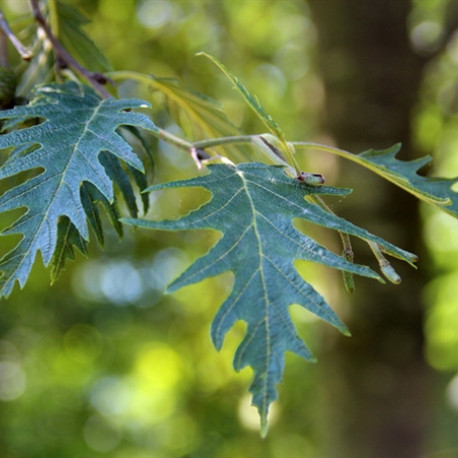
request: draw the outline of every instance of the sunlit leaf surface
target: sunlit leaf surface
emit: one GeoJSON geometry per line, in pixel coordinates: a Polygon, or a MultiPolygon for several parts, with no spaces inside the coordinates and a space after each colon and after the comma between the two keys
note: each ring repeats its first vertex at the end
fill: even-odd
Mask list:
{"type": "Polygon", "coordinates": [[[59,251],[54,268],[60,270],[64,257],[72,257],[72,249],[65,244],[70,241],[84,251],[84,244],[80,239],[88,240],[88,219],[100,239],[98,211],[94,202],[99,201],[110,212],[110,205],[114,200],[113,181],[118,182],[125,188],[125,174],[117,164],[118,159],[138,170],[143,171],[142,163],[131,147],[116,130],[123,125],[131,125],[154,130],[154,125],[145,115],[124,110],[146,105],[142,100],[116,100],[112,98],[103,100],[90,88],[72,83],[67,84],[43,86],[36,91],[34,100],[30,104],[1,112],[1,119],[10,120],[9,126],[14,125],[13,121],[38,120],[38,124],[27,126],[16,122],[17,129],[0,136],[0,148],[15,148],[0,170],[0,178],[6,178],[27,170],[37,169],[42,171],[38,175],[7,191],[0,198],[0,212],[25,207],[28,211],[3,233],[6,234],[23,234],[19,244],[0,261],[0,269],[3,273],[0,282],[0,294],[8,296],[17,280],[22,288],[26,281],[38,251],[40,251],[45,265],[49,264],[55,252],[58,234],[66,237],[57,244],[59,251]],[[68,220],[58,233],[58,223],[65,216],[68,220]],[[110,157],[115,159],[109,164],[110,157]]]}
{"type": "Polygon", "coordinates": [[[289,305],[298,304],[345,333],[346,328],[320,294],[297,273],[293,261],[300,259],[311,261],[356,274],[378,279],[378,275],[368,267],[354,264],[333,253],[293,227],[294,218],[301,218],[322,226],[341,231],[377,243],[386,251],[410,263],[414,262],[415,256],[398,248],[343,219],[327,212],[321,207],[304,199],[308,195],[347,195],[350,190],[307,185],[287,176],[283,167],[254,163],[236,165],[211,165],[209,174],[189,180],[171,182],[152,187],[148,190],[202,186],[212,193],[211,201],[180,219],[171,221],[149,221],[134,219],[126,220],[129,224],[154,229],[174,230],[195,229],[213,229],[222,232],[223,236],[207,254],[194,262],[185,272],[169,285],[168,290],[173,291],[179,288],[228,271],[233,271],[234,279],[232,292],[222,305],[213,321],[211,333],[215,347],[221,348],[225,335],[238,319],[247,322],[247,332],[235,355],[234,366],[237,371],[249,365],[254,369],[254,379],[250,389],[253,395],[253,404],[258,408],[264,430],[270,403],[278,397],[275,386],[281,379],[284,365],[284,353],[288,350],[312,361],[312,355],[296,332],[288,311],[289,305]]]}

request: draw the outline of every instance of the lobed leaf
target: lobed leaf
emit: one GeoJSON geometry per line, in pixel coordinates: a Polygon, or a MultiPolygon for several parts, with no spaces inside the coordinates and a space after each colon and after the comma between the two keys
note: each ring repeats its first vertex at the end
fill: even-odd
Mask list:
{"type": "Polygon", "coordinates": [[[219,310],[212,324],[211,335],[217,349],[221,348],[225,335],[238,319],[247,322],[247,332],[236,352],[234,364],[236,371],[250,365],[254,371],[254,379],[250,387],[253,397],[253,403],[259,410],[262,425],[265,425],[269,406],[277,397],[276,384],[281,380],[284,364],[284,352],[290,351],[312,361],[312,354],[298,335],[291,320],[288,309],[291,304],[298,304],[345,333],[347,329],[324,299],[295,271],[294,260],[299,259],[311,261],[344,271],[380,280],[379,275],[366,266],[355,264],[333,253],[293,227],[294,218],[302,218],[313,223],[375,242],[387,251],[412,264],[416,257],[339,217],[327,212],[320,206],[303,198],[319,195],[347,195],[350,190],[308,185],[287,176],[283,167],[254,163],[246,163],[235,166],[223,164],[209,165],[209,174],[188,180],[171,182],[151,187],[147,190],[200,186],[212,192],[212,199],[200,208],[177,220],[152,221],[129,219],[124,222],[141,227],[166,230],[211,229],[222,232],[223,236],[207,254],[197,260],[180,276],[168,286],[168,292],[230,270],[234,276],[233,289],[219,310]]]}
{"type": "Polygon", "coordinates": [[[73,256],[72,244],[85,253],[85,243],[89,237],[87,221],[92,225],[99,240],[103,242],[102,230],[96,202],[102,203],[117,228],[118,222],[114,204],[113,181],[117,182],[124,194],[128,194],[124,171],[119,165],[119,160],[139,171],[143,171],[143,164],[130,146],[117,131],[120,125],[130,125],[152,130],[156,129],[152,121],[143,114],[125,111],[145,105],[144,101],[134,99],[118,100],[112,98],[103,100],[90,88],[72,83],[43,86],[36,90],[34,99],[27,106],[18,106],[0,113],[1,119],[14,120],[41,119],[42,123],[23,127],[0,136],[0,149],[14,147],[13,152],[0,169],[0,179],[12,176],[27,170],[38,169],[41,173],[15,187],[8,190],[0,197],[0,212],[26,207],[27,212],[5,230],[3,234],[23,234],[20,242],[0,260],[0,269],[3,274],[0,280],[0,296],[8,296],[17,280],[21,287],[25,284],[38,251],[40,251],[45,265],[55,261],[53,272],[58,272],[62,267],[64,260],[73,256]],[[68,223],[61,223],[62,218],[68,218],[68,223]]]}
{"type": "Polygon", "coordinates": [[[75,247],[86,257],[88,253],[87,241],[83,239],[78,231],[66,216],[65,217],[58,221],[57,240],[51,263],[52,268],[51,271],[51,283],[54,283],[61,271],[64,269],[66,260],[68,259],[75,260],[75,247]]]}
{"type": "Polygon", "coordinates": [[[431,156],[426,156],[415,160],[407,161],[401,161],[395,157],[401,148],[401,144],[397,144],[383,151],[370,149],[355,156],[351,159],[369,169],[400,187],[420,199],[458,218],[458,193],[451,189],[454,184],[458,183],[458,177],[451,179],[420,176],[417,172],[432,160],[431,156]]]}

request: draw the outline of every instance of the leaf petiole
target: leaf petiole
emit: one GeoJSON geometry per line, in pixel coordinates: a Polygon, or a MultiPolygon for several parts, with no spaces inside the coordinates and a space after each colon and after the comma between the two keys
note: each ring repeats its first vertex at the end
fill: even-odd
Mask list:
{"type": "Polygon", "coordinates": [[[395,284],[401,283],[401,278],[383,254],[378,244],[372,241],[366,240],[378,262],[381,270],[385,277],[391,282],[395,284]]]}

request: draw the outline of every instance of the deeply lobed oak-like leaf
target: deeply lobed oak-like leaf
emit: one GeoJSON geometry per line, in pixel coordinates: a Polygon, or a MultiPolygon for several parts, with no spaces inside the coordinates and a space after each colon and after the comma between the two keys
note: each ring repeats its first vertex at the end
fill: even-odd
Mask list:
{"type": "Polygon", "coordinates": [[[458,182],[458,177],[450,178],[419,176],[418,172],[432,160],[431,156],[426,156],[408,161],[399,160],[396,156],[402,147],[400,143],[383,150],[370,149],[361,153],[356,154],[337,148],[310,142],[292,142],[297,147],[304,147],[328,152],[337,155],[354,162],[368,169],[413,195],[419,199],[444,211],[458,219],[458,192],[453,189],[458,182]]]}
{"type": "Polygon", "coordinates": [[[303,197],[321,195],[347,195],[351,190],[306,185],[286,175],[283,167],[254,163],[246,163],[235,166],[220,164],[208,166],[209,174],[188,180],[171,182],[151,187],[147,190],[200,186],[212,192],[212,199],[200,208],[177,220],[153,221],[130,219],[123,221],[141,227],[166,230],[213,229],[222,232],[223,236],[207,254],[197,260],[178,278],[169,285],[168,290],[173,291],[179,288],[228,271],[233,271],[234,279],[232,291],[219,310],[212,324],[211,334],[215,346],[219,349],[227,332],[238,319],[247,322],[247,332],[235,355],[234,366],[237,371],[248,365],[254,369],[254,379],[250,389],[253,395],[253,404],[258,408],[264,430],[270,403],[277,398],[275,385],[281,380],[284,363],[284,353],[289,350],[311,361],[312,355],[296,332],[288,311],[289,305],[298,304],[345,333],[347,329],[320,294],[298,274],[293,264],[296,259],[303,259],[363,276],[380,279],[370,268],[352,263],[333,253],[293,227],[294,218],[301,218],[322,226],[350,234],[376,243],[385,251],[412,264],[417,257],[399,248],[308,201],[303,197]]]}
{"type": "MultiPolygon", "coordinates": [[[[401,144],[396,144],[390,148],[383,150],[368,150],[356,155],[352,155],[352,160],[369,169],[391,182],[414,195],[418,198],[458,218],[458,193],[452,190],[452,186],[458,182],[458,177],[450,179],[446,178],[425,177],[417,174],[421,168],[429,163],[432,159],[429,155],[415,160],[407,161],[403,161],[395,158],[401,147],[401,144]]],[[[351,158],[349,153],[345,158],[351,158]]]]}
{"type": "Polygon", "coordinates": [[[120,126],[127,125],[156,130],[151,120],[144,115],[125,110],[147,105],[144,101],[134,99],[124,100],[109,99],[103,100],[90,88],[71,83],[42,86],[36,90],[34,99],[27,105],[0,112],[0,118],[7,120],[6,125],[17,129],[0,136],[0,149],[14,147],[8,159],[0,169],[0,179],[12,176],[27,170],[38,169],[42,171],[38,175],[5,192],[0,198],[0,212],[26,207],[26,212],[3,234],[22,234],[22,239],[0,262],[0,269],[3,274],[0,280],[0,296],[8,296],[17,280],[22,288],[26,280],[39,250],[46,266],[54,256],[54,271],[61,269],[65,258],[73,256],[73,245],[85,252],[85,242],[89,238],[87,219],[91,223],[100,241],[101,234],[96,201],[101,202],[115,222],[117,215],[111,207],[114,201],[113,180],[126,193],[125,173],[119,164],[119,159],[135,170],[143,171],[143,164],[131,147],[117,131],[120,126]],[[20,123],[30,119],[38,119],[43,122],[28,127],[20,123]]]}

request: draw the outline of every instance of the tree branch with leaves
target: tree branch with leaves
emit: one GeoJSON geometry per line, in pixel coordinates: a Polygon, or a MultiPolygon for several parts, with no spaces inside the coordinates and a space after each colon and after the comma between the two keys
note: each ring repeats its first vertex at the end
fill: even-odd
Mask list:
{"type": "MultiPolygon", "coordinates": [[[[37,27],[35,41],[26,47],[17,39],[0,11],[0,26],[21,56],[33,65],[38,65],[34,59],[49,52],[39,44],[38,29],[43,30],[54,56],[47,64],[52,75],[51,80],[34,79],[24,70],[15,75],[16,79],[28,78],[27,85],[34,89],[21,95],[26,103],[1,110],[2,129],[0,148],[9,154],[0,169],[0,178],[4,179],[30,170],[40,173],[6,189],[0,198],[0,213],[25,207],[25,213],[3,231],[3,235],[19,234],[22,240],[0,260],[0,294],[7,299],[17,282],[23,289],[39,251],[45,265],[51,267],[51,280],[55,281],[67,260],[75,258],[75,249],[87,255],[90,226],[101,245],[105,237],[99,207],[104,209],[117,233],[121,236],[123,224],[154,230],[176,231],[210,229],[222,233],[222,237],[207,254],[197,260],[168,287],[168,292],[228,271],[234,275],[232,290],[217,312],[211,327],[212,340],[217,349],[221,348],[226,333],[238,319],[247,322],[246,333],[235,354],[234,367],[237,371],[248,365],[255,373],[250,389],[261,418],[261,434],[267,434],[267,416],[270,404],[277,398],[276,385],[282,380],[285,352],[290,351],[310,361],[315,359],[297,332],[289,313],[291,304],[298,304],[347,335],[349,331],[322,296],[295,270],[294,260],[303,259],[342,271],[348,291],[354,289],[354,274],[384,282],[383,278],[370,267],[354,263],[350,237],[357,237],[368,243],[386,279],[399,284],[400,278],[386,258],[385,253],[415,266],[416,256],[337,216],[324,201],[325,196],[347,196],[352,190],[329,186],[319,171],[307,172],[301,170],[296,159],[296,150],[314,150],[335,155],[358,164],[426,202],[458,218],[458,199],[452,187],[458,180],[425,177],[416,173],[430,160],[429,156],[409,163],[396,159],[400,144],[382,151],[371,150],[355,154],[333,147],[305,141],[289,141],[274,118],[266,112],[257,98],[213,56],[202,53],[221,70],[269,132],[250,135],[241,133],[228,119],[218,103],[185,87],[178,81],[123,69],[102,73],[89,70],[61,44],[49,23],[49,10],[62,11],[71,7],[55,0],[49,0],[47,13],[42,12],[37,0],[30,1],[37,27]],[[140,215],[135,195],[142,191],[144,212],[148,207],[145,197],[149,192],[184,187],[203,187],[211,193],[210,202],[177,220],[154,221],[140,215]],[[161,127],[151,111],[149,100],[115,98],[116,84],[124,80],[134,81],[164,96],[164,108],[177,117],[185,116],[193,128],[204,134],[202,141],[182,138],[161,127]],[[151,171],[156,152],[151,135],[189,154],[196,164],[194,178],[148,186],[145,172],[151,171]],[[295,217],[337,232],[343,243],[343,255],[334,253],[293,226],[295,217]],[[253,162],[241,146],[256,150],[264,162],[253,162]],[[127,130],[144,146],[140,152],[131,145],[127,130]],[[122,197],[129,213],[123,215],[119,204],[122,197]],[[33,60],[29,49],[34,49],[33,60]]],[[[101,51],[87,38],[90,53],[97,56],[101,51]]]]}

